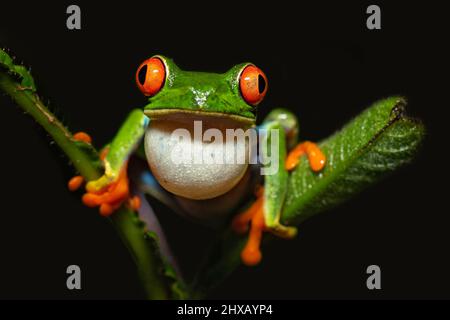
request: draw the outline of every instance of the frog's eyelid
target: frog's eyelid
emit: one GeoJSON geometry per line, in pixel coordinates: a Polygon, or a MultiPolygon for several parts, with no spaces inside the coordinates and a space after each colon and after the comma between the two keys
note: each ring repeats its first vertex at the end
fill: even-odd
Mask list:
{"type": "Polygon", "coordinates": [[[248,62],[249,63],[244,63],[241,67],[237,73],[236,79],[237,81],[238,84],[240,80],[240,78],[241,76],[243,71],[249,66],[256,66],[252,63],[248,62]]]}
{"type": "MultiPolygon", "coordinates": [[[[233,82],[232,86],[234,86],[239,94],[240,98],[246,103],[248,104],[243,95],[240,88],[240,82],[241,76],[243,72],[248,66],[253,65],[253,64],[249,62],[247,63],[243,63],[236,73],[236,74],[232,82],[233,82]]],[[[254,106],[249,104],[250,106],[255,107],[257,106],[254,106]]]]}
{"type": "Polygon", "coordinates": [[[231,78],[231,84],[232,88],[235,88],[239,93],[241,98],[245,101],[240,90],[240,80],[242,72],[250,65],[254,65],[254,64],[249,62],[247,63],[243,63],[241,64],[239,69],[235,69],[237,70],[231,78]]]}

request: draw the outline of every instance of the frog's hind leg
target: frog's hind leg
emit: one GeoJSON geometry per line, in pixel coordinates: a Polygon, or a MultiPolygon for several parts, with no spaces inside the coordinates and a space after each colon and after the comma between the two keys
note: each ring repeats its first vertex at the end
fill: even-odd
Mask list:
{"type": "Polygon", "coordinates": [[[280,219],[286,195],[289,176],[288,171],[296,166],[299,158],[304,154],[308,156],[312,170],[317,171],[321,170],[325,163],[325,157],[318,147],[310,142],[301,143],[297,145],[299,128],[297,119],[294,114],[284,109],[274,109],[267,117],[259,128],[260,134],[259,144],[263,157],[268,157],[270,161],[263,165],[264,172],[264,187],[257,192],[257,200],[245,211],[235,217],[232,223],[233,229],[239,233],[245,233],[250,228],[248,241],[241,253],[241,258],[245,265],[255,265],[259,263],[262,257],[260,247],[263,231],[267,231],[283,238],[293,238],[297,233],[297,228],[281,224],[280,219]],[[291,153],[286,158],[286,151],[292,149],[291,153]],[[278,148],[272,151],[272,146],[278,148]]]}
{"type": "Polygon", "coordinates": [[[263,213],[265,226],[266,230],[282,238],[292,238],[298,233],[295,227],[285,226],[280,223],[281,215],[286,195],[289,176],[284,164],[285,162],[287,149],[297,143],[299,130],[297,118],[292,112],[284,109],[273,109],[266,118],[261,125],[261,129],[265,129],[263,137],[260,141],[260,148],[263,158],[270,154],[270,162],[264,165],[265,168],[272,169],[264,173],[263,213]],[[274,145],[276,149],[272,150],[274,145]]]}
{"type": "Polygon", "coordinates": [[[289,111],[282,109],[276,109],[271,112],[258,129],[260,138],[259,144],[262,155],[270,155],[270,162],[263,165],[264,172],[264,187],[258,190],[256,195],[257,199],[247,210],[235,217],[232,223],[233,229],[239,233],[246,233],[250,225],[248,241],[241,253],[241,258],[244,264],[251,266],[258,264],[262,257],[260,249],[260,245],[264,231],[268,231],[278,236],[285,238],[291,238],[295,236],[297,232],[296,227],[285,226],[280,223],[281,212],[284,202],[287,187],[288,175],[284,165],[286,154],[286,145],[295,145],[298,133],[298,123],[296,117],[289,111]],[[277,150],[271,150],[272,146],[276,146],[277,150]]]}
{"type": "Polygon", "coordinates": [[[262,196],[264,191],[263,187],[259,186],[259,187],[255,193],[257,199],[248,209],[234,217],[232,223],[232,227],[234,231],[238,233],[243,234],[247,232],[249,228],[249,224],[255,216],[258,211],[262,210],[263,200],[262,196]]]}

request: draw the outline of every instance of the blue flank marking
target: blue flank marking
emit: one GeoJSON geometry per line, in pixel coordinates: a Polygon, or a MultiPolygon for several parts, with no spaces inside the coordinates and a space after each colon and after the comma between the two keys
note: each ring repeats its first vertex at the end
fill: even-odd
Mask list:
{"type": "Polygon", "coordinates": [[[150,121],[150,118],[145,115],[144,114],[143,123],[144,128],[146,128],[148,125],[150,121]]]}
{"type": "Polygon", "coordinates": [[[148,171],[146,171],[141,174],[141,179],[143,183],[147,186],[155,188],[154,187],[160,188],[159,184],[152,174],[148,171]]]}
{"type": "Polygon", "coordinates": [[[176,203],[174,200],[174,196],[161,187],[161,186],[153,176],[150,171],[146,171],[141,174],[140,178],[140,182],[143,190],[142,191],[147,194],[163,203],[176,212],[182,215],[182,210],[176,203]]]}

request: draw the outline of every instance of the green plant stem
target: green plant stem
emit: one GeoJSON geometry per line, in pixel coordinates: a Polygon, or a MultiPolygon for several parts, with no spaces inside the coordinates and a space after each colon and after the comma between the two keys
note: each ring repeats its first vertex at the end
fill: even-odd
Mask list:
{"type": "Polygon", "coordinates": [[[7,74],[0,72],[0,88],[6,93],[21,107],[29,114],[51,135],[54,140],[71,161],[78,172],[88,180],[96,179],[100,176],[100,172],[95,167],[91,165],[90,160],[83,151],[76,147],[74,147],[74,141],[71,134],[53,114],[47,109],[36,95],[25,88],[23,88],[7,74]]]}
{"type": "Polygon", "coordinates": [[[145,290],[148,299],[153,300],[165,300],[171,298],[168,285],[164,281],[161,272],[164,266],[159,266],[160,259],[155,255],[159,254],[149,249],[144,236],[143,230],[137,224],[135,214],[134,212],[126,209],[121,209],[111,217],[111,222],[119,234],[122,240],[127,247],[137,267],[142,286],[145,290]]]}
{"type": "MultiPolygon", "coordinates": [[[[94,162],[99,160],[94,159],[78,146],[72,135],[54,115],[48,110],[35,93],[28,89],[23,87],[18,83],[8,74],[0,70],[0,89],[6,93],[24,110],[29,114],[50,134],[53,139],[72,162],[77,171],[87,180],[92,180],[100,177],[101,172],[94,162]]],[[[157,256],[159,253],[148,249],[143,228],[139,223],[134,212],[124,207],[109,218],[125,244],[129,250],[136,264],[141,281],[148,299],[166,299],[170,298],[169,288],[161,274],[162,266],[158,265],[161,259],[157,256]]]]}

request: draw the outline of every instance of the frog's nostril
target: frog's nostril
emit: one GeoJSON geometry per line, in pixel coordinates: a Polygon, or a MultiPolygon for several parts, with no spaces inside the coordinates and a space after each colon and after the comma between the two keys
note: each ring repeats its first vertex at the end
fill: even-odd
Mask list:
{"type": "Polygon", "coordinates": [[[143,86],[145,83],[147,71],[147,64],[143,65],[141,69],[139,70],[138,75],[138,79],[139,83],[143,86]]]}
{"type": "Polygon", "coordinates": [[[261,95],[264,91],[266,87],[266,82],[263,76],[262,75],[258,75],[258,90],[261,95]]]}

